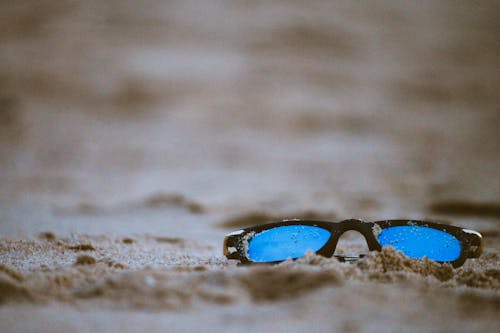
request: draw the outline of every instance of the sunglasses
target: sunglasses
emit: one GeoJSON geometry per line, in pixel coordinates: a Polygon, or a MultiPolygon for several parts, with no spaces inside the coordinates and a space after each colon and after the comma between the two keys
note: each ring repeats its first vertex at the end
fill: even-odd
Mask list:
{"type": "Polygon", "coordinates": [[[334,254],[340,236],[347,231],[354,230],[362,234],[365,238],[370,251],[380,251],[383,246],[389,245],[400,251],[410,258],[417,259],[425,257],[438,262],[449,263],[455,268],[461,266],[467,258],[478,258],[482,252],[482,237],[480,233],[472,230],[428,221],[402,220],[388,220],[372,222],[366,222],[354,219],[345,220],[337,223],[324,221],[294,219],[258,225],[239,230],[226,235],[223,246],[224,255],[229,259],[239,260],[243,263],[275,263],[289,259],[295,259],[301,257],[308,251],[312,251],[319,255],[330,257],[334,256],[343,261],[357,260],[365,255],[340,255],[334,254]]]}

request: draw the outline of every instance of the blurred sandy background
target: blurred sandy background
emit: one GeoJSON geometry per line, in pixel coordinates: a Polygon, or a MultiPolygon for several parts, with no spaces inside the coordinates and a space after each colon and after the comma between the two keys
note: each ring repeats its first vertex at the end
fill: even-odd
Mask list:
{"type": "MultiPolygon", "coordinates": [[[[499,307],[500,129],[500,7],[497,1],[309,1],[109,1],[2,1],[0,5],[0,268],[0,314],[2,331],[222,331],[226,330],[269,331],[490,331],[499,329],[499,307]],[[236,228],[286,216],[295,217],[384,219],[402,217],[439,219],[483,232],[487,253],[477,266],[471,264],[447,279],[454,282],[445,287],[420,272],[402,285],[398,279],[353,280],[342,265],[330,268],[344,284],[317,289],[313,281],[328,279],[310,262],[298,268],[306,282],[295,287],[306,292],[285,291],[287,302],[280,297],[246,298],[238,296],[255,287],[244,279],[261,273],[229,264],[220,253],[223,235],[236,228]],[[138,285],[119,285],[111,296],[106,292],[90,297],[81,297],[81,289],[124,274],[138,285]],[[228,299],[178,294],[197,287],[203,293],[229,289],[228,299]],[[460,283],[460,276],[467,269],[488,283],[460,283]],[[175,285],[150,289],[148,273],[175,285]],[[324,305],[325,297],[349,302],[324,305]],[[234,277],[242,283],[236,287],[229,281],[234,277]],[[471,311],[482,303],[484,313],[471,311]],[[405,307],[418,297],[420,303],[405,307]]],[[[276,268],[277,280],[266,281],[271,289],[288,281],[287,268],[276,268]]],[[[361,241],[356,235],[348,235],[345,246],[361,241]]]]}

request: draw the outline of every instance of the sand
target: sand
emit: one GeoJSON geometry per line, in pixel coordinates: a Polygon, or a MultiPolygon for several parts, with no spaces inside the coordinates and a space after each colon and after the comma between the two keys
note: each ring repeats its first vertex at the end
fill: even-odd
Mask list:
{"type": "MultiPolygon", "coordinates": [[[[230,332],[495,332],[500,330],[500,156],[499,6],[496,2],[370,2],[316,2],[180,1],[164,2],[154,0],[143,2],[24,1],[0,4],[0,332],[230,332]],[[223,235],[246,226],[284,218],[312,218],[338,221],[348,218],[375,220],[394,218],[432,219],[480,231],[484,237],[484,254],[457,269],[427,260],[411,260],[390,247],[368,255],[360,261],[343,263],[309,253],[304,258],[275,265],[241,266],[222,257],[223,235]]],[[[368,253],[367,245],[360,234],[348,231],[339,242],[337,253],[368,253]]]]}

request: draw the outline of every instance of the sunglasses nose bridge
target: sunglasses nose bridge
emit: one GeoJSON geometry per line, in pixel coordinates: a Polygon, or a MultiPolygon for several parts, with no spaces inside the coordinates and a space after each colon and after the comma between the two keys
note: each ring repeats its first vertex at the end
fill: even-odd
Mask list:
{"type": "Polygon", "coordinates": [[[370,251],[381,250],[381,246],[377,240],[374,233],[373,228],[375,224],[371,222],[364,222],[363,220],[355,219],[350,219],[340,222],[341,225],[336,236],[335,247],[341,235],[347,231],[353,230],[361,233],[364,237],[367,243],[368,247],[370,251]]]}

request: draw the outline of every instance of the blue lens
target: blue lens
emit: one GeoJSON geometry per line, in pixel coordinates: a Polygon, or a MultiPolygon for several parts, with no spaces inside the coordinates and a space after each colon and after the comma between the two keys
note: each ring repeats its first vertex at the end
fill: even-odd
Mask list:
{"type": "Polygon", "coordinates": [[[460,242],[452,235],[443,231],[423,226],[396,226],[383,229],[378,237],[378,241],[382,246],[391,245],[396,249],[401,251],[410,258],[419,258],[426,257],[433,260],[441,262],[450,262],[455,260],[460,256],[461,248],[460,242]]]}
{"type": "Polygon", "coordinates": [[[256,262],[269,262],[285,260],[289,258],[297,258],[302,256],[309,250],[316,252],[324,246],[330,237],[330,232],[320,227],[299,225],[293,225],[289,226],[282,226],[263,231],[257,234],[249,241],[247,254],[250,260],[256,262]]]}

